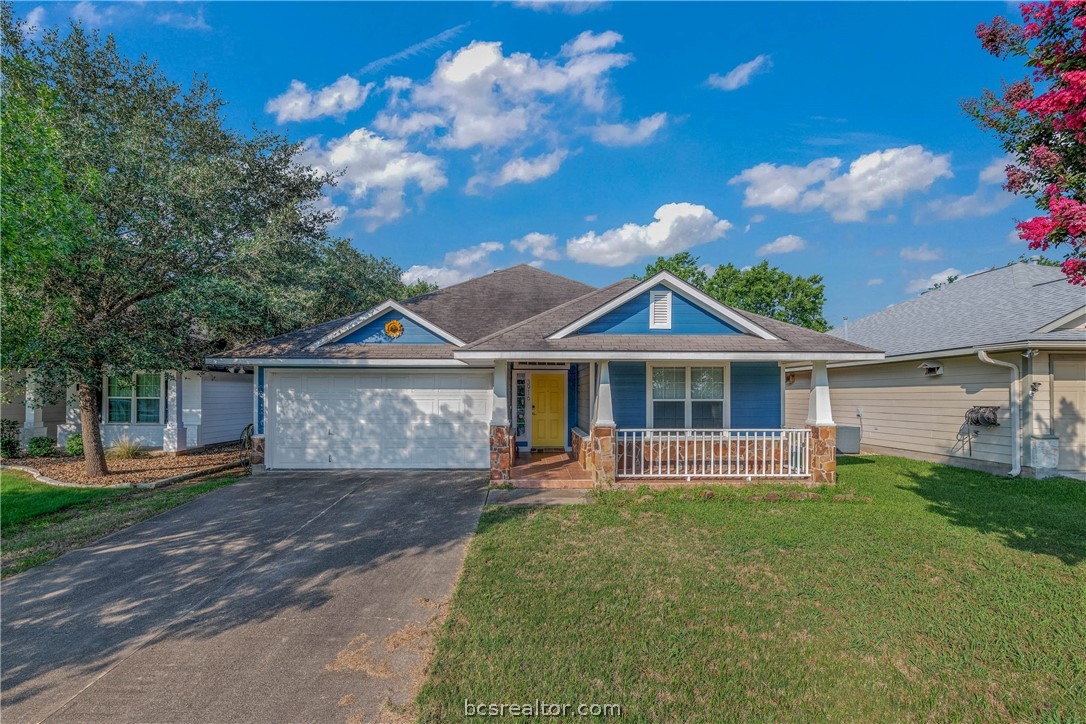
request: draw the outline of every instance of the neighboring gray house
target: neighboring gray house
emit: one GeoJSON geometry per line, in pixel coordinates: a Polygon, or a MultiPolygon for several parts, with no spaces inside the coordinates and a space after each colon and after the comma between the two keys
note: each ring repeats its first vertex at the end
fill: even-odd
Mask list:
{"type": "MultiPolygon", "coordinates": [[[[105,377],[102,384],[101,425],[104,446],[109,447],[122,437],[128,437],[149,448],[177,452],[192,448],[239,439],[252,417],[253,375],[240,369],[236,372],[220,369],[204,371],[188,371],[180,374],[181,384],[177,384],[177,373],[150,372],[138,373],[129,378],[105,377]]],[[[19,372],[4,380],[2,418],[21,422],[23,444],[32,437],[45,436],[55,439],[62,447],[70,435],[80,432],[81,424],[74,385],[59,399],[42,404],[49,396],[40,394],[32,376],[19,372]]]]}
{"type": "MultiPolygon", "coordinates": [[[[974,274],[831,331],[834,336],[886,351],[883,362],[830,363],[828,376],[839,443],[845,450],[854,435],[863,451],[900,455],[999,472],[1043,476],[1059,473],[1086,479],[1086,289],[1070,285],[1057,267],[1018,263],[974,274]],[[985,408],[994,408],[997,425],[975,424],[984,422],[985,408]]],[[[806,415],[810,373],[803,365],[789,366],[786,378],[786,423],[795,424],[806,415]]]]}

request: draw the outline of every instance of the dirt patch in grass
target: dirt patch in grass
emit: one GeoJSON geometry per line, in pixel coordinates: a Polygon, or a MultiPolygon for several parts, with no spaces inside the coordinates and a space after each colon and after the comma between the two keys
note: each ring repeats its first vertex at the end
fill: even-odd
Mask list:
{"type": "Polygon", "coordinates": [[[35,458],[21,458],[5,461],[11,464],[31,468],[50,478],[60,482],[84,486],[106,486],[124,484],[145,483],[233,463],[239,462],[240,454],[239,444],[233,442],[203,448],[184,455],[177,455],[157,453],[134,459],[108,460],[107,467],[110,471],[106,476],[92,477],[86,475],[84,456],[59,456],[35,458]]]}

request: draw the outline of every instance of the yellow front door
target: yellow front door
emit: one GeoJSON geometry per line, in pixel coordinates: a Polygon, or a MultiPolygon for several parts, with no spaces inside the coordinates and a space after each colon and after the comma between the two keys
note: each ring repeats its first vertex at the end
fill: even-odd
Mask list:
{"type": "Polygon", "coordinates": [[[565,447],[566,440],[565,381],[565,373],[537,373],[532,375],[531,397],[532,409],[531,425],[532,433],[531,447],[565,447]]]}

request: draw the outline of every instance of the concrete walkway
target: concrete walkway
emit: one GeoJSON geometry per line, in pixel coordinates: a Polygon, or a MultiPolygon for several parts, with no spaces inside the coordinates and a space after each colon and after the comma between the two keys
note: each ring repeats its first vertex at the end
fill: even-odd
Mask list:
{"type": "Polygon", "coordinates": [[[372,472],[270,472],[229,486],[4,582],[2,600],[3,673],[0,717],[6,722],[71,721],[148,722],[257,722],[368,721],[402,711],[421,682],[422,653],[462,566],[466,546],[486,497],[485,482],[477,471],[388,471],[372,472]]]}
{"type": "Polygon", "coordinates": [[[493,489],[489,491],[486,501],[487,505],[515,506],[520,505],[559,505],[582,504],[590,501],[592,490],[544,489],[519,489],[493,489]]]}

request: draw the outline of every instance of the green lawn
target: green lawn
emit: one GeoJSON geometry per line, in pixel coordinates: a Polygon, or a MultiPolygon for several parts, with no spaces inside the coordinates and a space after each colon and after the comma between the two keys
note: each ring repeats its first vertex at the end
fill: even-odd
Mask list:
{"type": "Polygon", "coordinates": [[[24,472],[4,469],[0,474],[0,507],[2,550],[0,554],[0,576],[6,577],[43,563],[71,550],[84,546],[109,533],[187,502],[211,490],[236,481],[236,476],[179,484],[155,490],[119,489],[61,488],[40,483],[24,472]]]}
{"type": "Polygon", "coordinates": [[[423,720],[460,719],[466,698],[474,702],[618,703],[625,719],[676,721],[735,719],[925,720],[1082,720],[1086,715],[1086,483],[1068,480],[1011,480],[950,467],[884,456],[841,459],[839,485],[819,490],[821,499],[791,500],[788,487],[717,488],[710,499],[685,490],[607,493],[595,504],[568,507],[488,509],[481,518],[419,706],[423,720]],[[779,501],[755,500],[773,490],[783,493],[779,501]]]}

